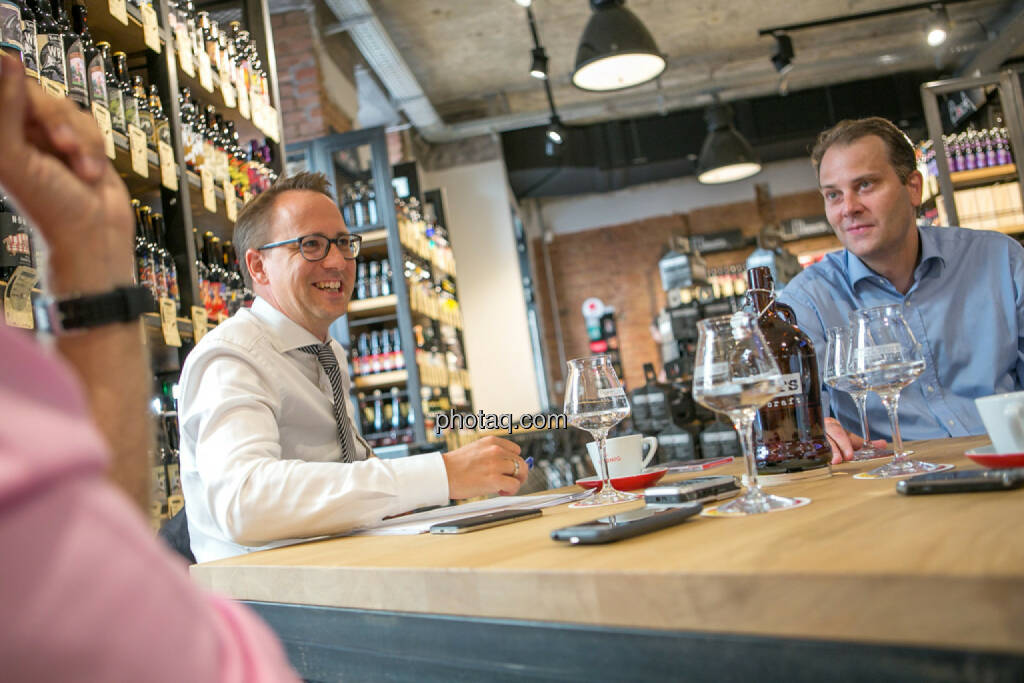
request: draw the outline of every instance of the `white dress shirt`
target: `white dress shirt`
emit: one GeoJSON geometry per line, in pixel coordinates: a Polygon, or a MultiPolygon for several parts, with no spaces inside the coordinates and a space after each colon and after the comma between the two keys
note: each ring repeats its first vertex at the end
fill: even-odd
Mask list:
{"type": "MultiPolygon", "coordinates": [[[[375,458],[363,438],[355,438],[356,462],[342,464],[329,382],[316,357],[298,349],[321,341],[259,297],[250,309],[243,309],[206,335],[187,357],[180,379],[180,472],[193,554],[199,563],[289,544],[308,538],[339,533],[420,507],[447,503],[449,493],[442,455],[435,453],[388,460],[375,458]]],[[[347,368],[346,352],[335,340],[330,341],[342,369],[347,368]]],[[[347,371],[342,373],[346,397],[350,388],[347,371]]],[[[352,404],[346,400],[346,412],[351,420],[352,404]]]]}

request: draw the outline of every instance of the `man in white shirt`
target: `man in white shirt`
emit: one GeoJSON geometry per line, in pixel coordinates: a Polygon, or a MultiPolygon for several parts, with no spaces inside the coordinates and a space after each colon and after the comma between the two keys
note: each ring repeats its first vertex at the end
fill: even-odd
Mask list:
{"type": "Polygon", "coordinates": [[[344,532],[416,508],[479,495],[516,493],[529,472],[516,444],[491,436],[454,451],[387,460],[375,458],[352,424],[345,350],[329,336],[328,326],[346,312],[355,278],[358,240],[350,237],[324,175],[303,173],[281,181],[247,205],[236,222],[235,242],[257,298],[251,309],[244,309],[206,335],[188,356],[181,376],[179,409],[181,477],[193,554],[203,562],[296,542],[301,539],[344,532]]]}

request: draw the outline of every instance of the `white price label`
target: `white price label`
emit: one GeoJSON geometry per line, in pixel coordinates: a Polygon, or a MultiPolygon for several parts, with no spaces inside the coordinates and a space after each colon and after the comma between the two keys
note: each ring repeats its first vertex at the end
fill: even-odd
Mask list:
{"type": "Polygon", "coordinates": [[[91,104],[93,114],[104,140],[104,146],[106,155],[111,159],[116,159],[116,149],[113,136],[112,125],[109,109],[96,101],[91,104]]]}
{"type": "Polygon", "coordinates": [[[166,297],[161,297],[159,301],[159,307],[160,311],[162,332],[165,344],[169,346],[178,347],[182,346],[177,324],[176,311],[176,304],[173,299],[166,297]]]}
{"type": "Polygon", "coordinates": [[[191,42],[185,25],[179,24],[175,29],[176,49],[182,71],[192,78],[196,76],[191,42]]]}
{"type": "Polygon", "coordinates": [[[265,111],[265,124],[268,128],[267,133],[270,138],[276,143],[280,143],[280,130],[278,115],[276,108],[272,107],[267,107],[265,111]]]}
{"type": "Polygon", "coordinates": [[[214,91],[211,66],[210,60],[208,55],[204,50],[198,53],[199,63],[199,78],[201,87],[211,93],[214,91]]]}
{"type": "Polygon", "coordinates": [[[39,279],[36,269],[24,266],[18,266],[7,284],[4,294],[4,312],[6,325],[27,329],[34,329],[34,317],[31,296],[32,290],[39,279]]]}
{"type": "Polygon", "coordinates": [[[203,336],[208,332],[208,321],[206,309],[202,306],[191,306],[191,315],[193,327],[193,336],[194,342],[198,343],[203,336]]]}
{"type": "Polygon", "coordinates": [[[795,395],[803,395],[801,376],[800,372],[781,375],[782,391],[774,396],[775,399],[795,395]]]}
{"type": "Polygon", "coordinates": [[[140,9],[143,23],[144,41],[149,48],[157,53],[161,53],[161,48],[157,14],[151,4],[143,4],[140,9]]]}
{"type": "Polygon", "coordinates": [[[222,183],[222,188],[225,196],[226,214],[229,221],[234,222],[237,220],[237,197],[234,186],[229,180],[224,180],[222,183]]]}
{"type": "Polygon", "coordinates": [[[147,137],[145,131],[134,125],[129,125],[129,141],[132,166],[133,171],[144,178],[148,177],[148,158],[147,137]]]}
{"type": "Polygon", "coordinates": [[[228,79],[222,77],[220,84],[221,93],[226,107],[233,109],[236,107],[235,89],[228,79]]]}
{"type": "Polygon", "coordinates": [[[168,189],[174,191],[178,191],[178,184],[176,172],[177,167],[175,163],[173,151],[170,145],[161,140],[158,144],[158,153],[161,172],[161,183],[168,189]]]}
{"type": "Polygon", "coordinates": [[[109,12],[113,17],[124,25],[128,25],[128,18],[125,0],[108,0],[109,12]]]}
{"type": "Polygon", "coordinates": [[[203,203],[206,210],[212,213],[217,213],[215,186],[212,173],[205,165],[200,171],[203,199],[203,203]]]}
{"type": "Polygon", "coordinates": [[[237,90],[239,114],[246,119],[250,119],[251,117],[250,102],[247,88],[245,85],[243,80],[239,79],[237,81],[240,85],[237,90]]]}

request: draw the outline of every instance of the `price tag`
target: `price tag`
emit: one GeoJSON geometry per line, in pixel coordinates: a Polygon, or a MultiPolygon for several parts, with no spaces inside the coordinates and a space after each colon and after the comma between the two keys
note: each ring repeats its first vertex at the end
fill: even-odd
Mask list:
{"type": "Polygon", "coordinates": [[[203,306],[191,306],[191,316],[193,328],[193,338],[195,343],[198,343],[202,337],[208,332],[207,312],[203,306]]]}
{"type": "Polygon", "coordinates": [[[214,90],[210,60],[208,55],[204,50],[198,54],[199,60],[199,78],[201,87],[212,93],[214,90]]]}
{"type": "Polygon", "coordinates": [[[234,222],[237,220],[237,197],[234,186],[229,180],[222,181],[222,187],[225,197],[226,211],[226,215],[229,221],[234,222]]]}
{"type": "Polygon", "coordinates": [[[267,134],[275,143],[280,143],[279,120],[276,108],[272,107],[266,107],[266,124],[268,129],[267,134]]]}
{"type": "Polygon", "coordinates": [[[200,171],[204,207],[211,213],[217,213],[215,186],[212,173],[205,165],[200,171]]]}
{"type": "Polygon", "coordinates": [[[158,25],[157,14],[151,5],[147,4],[143,4],[140,9],[143,23],[144,41],[149,48],[157,53],[161,52],[159,29],[158,25]]]}
{"type": "Polygon", "coordinates": [[[246,188],[243,192],[243,206],[247,204],[252,200],[252,196],[251,192],[246,188]]]}
{"type": "Polygon", "coordinates": [[[236,107],[235,89],[234,87],[227,78],[222,78],[220,83],[221,93],[226,107],[233,109],[236,107]]]}
{"type": "Polygon", "coordinates": [[[162,332],[165,344],[169,346],[177,347],[181,347],[181,341],[178,329],[176,314],[176,305],[173,299],[166,297],[161,297],[159,303],[162,332]]]}
{"type": "Polygon", "coordinates": [[[158,153],[161,172],[161,183],[168,189],[174,191],[178,191],[178,182],[176,172],[177,167],[175,163],[173,151],[170,145],[163,141],[158,141],[158,153]]]}
{"type": "Polygon", "coordinates": [[[112,160],[116,158],[116,149],[113,136],[112,125],[109,109],[103,105],[97,102],[92,102],[92,109],[93,114],[104,140],[105,154],[112,160]]]}
{"type": "Polygon", "coordinates": [[[147,137],[145,132],[137,126],[133,125],[129,125],[129,139],[132,168],[134,172],[143,177],[148,177],[148,170],[147,137]]]}
{"type": "Polygon", "coordinates": [[[18,266],[8,282],[4,295],[4,312],[7,325],[25,329],[34,329],[34,318],[31,297],[32,290],[39,278],[35,269],[24,266],[18,266]]]}
{"type": "Polygon", "coordinates": [[[108,5],[110,14],[124,25],[128,25],[128,18],[125,0],[108,0],[108,5]]]}
{"type": "Polygon", "coordinates": [[[167,500],[168,508],[168,517],[173,517],[180,510],[184,507],[184,503],[183,496],[179,495],[170,495],[167,500]]]}
{"type": "Polygon", "coordinates": [[[239,114],[246,119],[250,119],[251,117],[250,103],[248,94],[248,90],[243,81],[239,79],[240,86],[237,90],[239,114]]]}
{"type": "Polygon", "coordinates": [[[179,24],[175,30],[176,49],[178,54],[181,70],[189,76],[194,78],[196,76],[191,42],[187,32],[186,26],[179,24]]]}

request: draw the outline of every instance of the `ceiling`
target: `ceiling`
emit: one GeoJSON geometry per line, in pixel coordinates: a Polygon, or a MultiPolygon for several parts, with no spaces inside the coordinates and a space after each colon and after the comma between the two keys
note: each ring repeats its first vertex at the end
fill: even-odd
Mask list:
{"type": "MultiPolygon", "coordinates": [[[[565,120],[580,123],[702,105],[717,91],[723,99],[737,99],[783,91],[791,91],[894,73],[936,69],[952,73],[963,66],[994,37],[1005,32],[1006,23],[1024,12],[1024,4],[1007,0],[974,0],[947,6],[952,25],[950,40],[938,51],[923,44],[923,29],[931,13],[921,10],[793,32],[794,68],[783,81],[769,62],[774,40],[758,36],[758,29],[904,6],[909,3],[889,0],[804,1],[780,0],[628,0],[627,6],[646,24],[669,63],[660,81],[610,95],[580,91],[569,82],[577,43],[591,12],[588,0],[533,0],[541,41],[548,53],[554,99],[565,120]]],[[[545,117],[547,106],[542,84],[528,75],[531,38],[524,9],[511,0],[371,0],[368,4],[445,124],[456,124],[483,119],[495,119],[497,131],[537,124],[526,115],[545,117]]],[[[1020,41],[1014,37],[1011,53],[1020,41]]]]}

